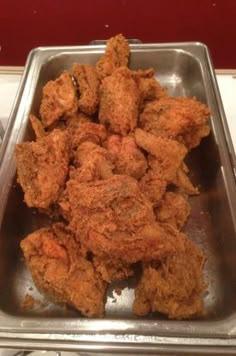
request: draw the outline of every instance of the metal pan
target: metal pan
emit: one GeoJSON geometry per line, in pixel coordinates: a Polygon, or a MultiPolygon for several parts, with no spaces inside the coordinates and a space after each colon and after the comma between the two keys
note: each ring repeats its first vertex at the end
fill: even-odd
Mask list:
{"type": "Polygon", "coordinates": [[[19,246],[20,239],[25,235],[47,223],[46,219],[25,206],[21,189],[16,183],[14,153],[15,144],[32,138],[32,131],[28,122],[29,112],[37,113],[42,95],[42,89],[48,80],[55,78],[75,62],[94,64],[104,51],[104,46],[60,47],[37,48],[30,53],[2,146],[0,161],[0,224],[0,346],[39,349],[80,350],[145,353],[150,352],[186,353],[209,352],[209,347],[215,353],[231,353],[236,345],[236,217],[235,156],[220,98],[212,65],[207,47],[200,43],[174,43],[170,44],[132,44],[130,65],[132,69],[153,67],[158,79],[172,95],[194,96],[209,105],[212,115],[210,136],[202,141],[201,145],[191,153],[189,161],[193,181],[201,187],[201,195],[191,199],[192,211],[190,220],[185,230],[189,237],[204,250],[208,258],[205,269],[205,275],[209,285],[204,298],[207,313],[202,319],[185,321],[175,321],[167,320],[159,315],[153,315],[145,319],[133,317],[131,310],[133,295],[132,283],[125,284],[121,296],[115,295],[112,287],[108,294],[105,319],[101,320],[96,319],[90,320],[82,317],[72,309],[66,310],[57,305],[52,304],[38,293],[25,266],[19,246]],[[30,294],[38,301],[32,310],[25,310],[22,305],[26,294],[30,294]]]}

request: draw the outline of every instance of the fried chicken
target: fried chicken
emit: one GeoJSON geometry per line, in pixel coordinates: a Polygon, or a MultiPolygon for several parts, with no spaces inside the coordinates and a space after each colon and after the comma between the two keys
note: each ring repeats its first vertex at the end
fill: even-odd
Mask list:
{"type": "Polygon", "coordinates": [[[129,69],[125,67],[122,67],[117,70],[110,76],[104,79],[100,87],[100,98],[99,117],[100,123],[104,124],[109,127],[112,132],[125,136],[136,127],[138,118],[140,99],[140,91],[129,69]]]}
{"type": "Polygon", "coordinates": [[[72,131],[77,129],[81,123],[88,123],[92,122],[92,117],[85,114],[81,112],[79,112],[75,114],[68,117],[66,121],[67,127],[71,129],[72,131]]]}
{"type": "Polygon", "coordinates": [[[78,104],[79,109],[84,113],[88,115],[93,115],[97,111],[98,101],[98,91],[100,82],[95,68],[88,64],[73,64],[73,77],[75,78],[78,88],[79,97],[78,104]]]}
{"type": "Polygon", "coordinates": [[[110,283],[114,282],[115,281],[119,281],[124,280],[134,275],[134,269],[132,265],[125,263],[121,261],[109,259],[109,258],[105,259],[101,258],[95,256],[93,259],[93,264],[97,272],[100,273],[101,277],[105,282],[110,283]]]}
{"type": "Polygon", "coordinates": [[[119,174],[125,174],[135,178],[140,179],[145,173],[147,169],[147,162],[145,157],[141,150],[137,146],[133,137],[130,136],[122,137],[118,135],[110,135],[106,143],[106,146],[109,152],[112,154],[116,169],[115,168],[115,172],[119,174]]]}
{"type": "Polygon", "coordinates": [[[182,194],[173,192],[166,192],[158,207],[155,211],[156,217],[158,222],[166,223],[171,225],[178,229],[181,229],[184,225],[185,224],[187,219],[190,214],[190,206],[188,202],[183,196],[182,194]]]}
{"type": "Polygon", "coordinates": [[[204,283],[203,274],[203,268],[205,257],[201,250],[196,246],[184,235],[179,233],[178,240],[181,240],[182,245],[182,249],[177,249],[175,253],[170,254],[160,261],[145,264],[143,268],[143,274],[139,283],[135,291],[135,298],[133,306],[133,312],[139,316],[143,316],[151,312],[159,312],[165,314],[171,319],[187,319],[203,315],[203,306],[202,293],[206,287],[204,283]]]}
{"type": "Polygon", "coordinates": [[[195,147],[200,144],[201,139],[209,134],[210,130],[207,121],[210,115],[210,111],[206,105],[197,101],[195,98],[163,96],[160,100],[153,101],[147,104],[143,112],[140,116],[140,124],[143,129],[158,136],[174,139],[184,144],[189,149],[195,147]]]}
{"type": "Polygon", "coordinates": [[[139,184],[139,186],[141,190],[152,203],[154,208],[158,203],[159,203],[163,196],[166,190],[167,182],[165,178],[163,178],[161,174],[157,171],[151,169],[140,179],[139,184]]]}
{"type": "Polygon", "coordinates": [[[107,233],[112,233],[118,230],[131,232],[147,223],[152,223],[155,219],[151,204],[141,192],[135,179],[125,175],[114,175],[108,179],[97,181],[84,183],[80,183],[73,175],[67,183],[64,194],[67,198],[66,201],[69,202],[71,211],[70,224],[74,231],[80,233],[80,238],[85,238],[90,229],[104,229],[100,224],[100,216],[101,222],[108,226],[107,233]]]}
{"type": "Polygon", "coordinates": [[[36,116],[32,115],[30,115],[29,118],[34,132],[37,140],[38,139],[39,139],[45,136],[46,134],[46,133],[43,127],[42,123],[36,116]]]}
{"type": "Polygon", "coordinates": [[[102,79],[107,76],[111,75],[117,68],[128,65],[129,58],[129,54],[130,52],[128,43],[124,36],[121,34],[117,35],[117,36],[110,38],[107,42],[106,46],[105,53],[99,60],[96,64],[96,69],[99,76],[102,79]]]}
{"type": "Polygon", "coordinates": [[[75,241],[73,234],[62,224],[55,224],[49,228],[43,228],[32,233],[25,238],[21,243],[21,245],[27,265],[32,275],[34,281],[38,289],[54,300],[61,303],[65,303],[76,308],[84,315],[88,317],[101,317],[104,313],[104,304],[106,285],[94,268],[92,264],[81,255],[79,243],[75,241]]]}
{"type": "Polygon", "coordinates": [[[49,81],[43,88],[43,96],[40,108],[40,114],[43,126],[48,127],[58,120],[62,117],[68,116],[73,114],[77,112],[78,106],[78,101],[76,93],[76,88],[69,73],[65,71],[60,77],[53,81],[49,81]]]}
{"type": "Polygon", "coordinates": [[[107,133],[105,127],[102,125],[91,122],[83,122],[77,125],[76,127],[76,124],[70,125],[68,127],[69,134],[71,138],[71,147],[73,151],[76,151],[81,144],[88,141],[98,145],[100,145],[105,141],[107,137],[107,133]]]}
{"type": "MultiPolygon", "coordinates": [[[[159,260],[174,253],[183,247],[182,246],[181,242],[177,237],[177,233],[173,230],[169,230],[154,222],[151,224],[147,224],[133,232],[118,230],[111,231],[111,225],[105,224],[96,228],[94,224],[87,234],[87,236],[83,243],[84,243],[84,248],[103,259],[111,258],[115,261],[132,264],[141,261],[146,262],[154,260],[159,260]]],[[[109,218],[107,214],[105,218],[109,218]]],[[[101,225],[102,219],[99,221],[101,225]]]]}
{"type": "Polygon", "coordinates": [[[149,153],[150,153],[148,161],[150,166],[154,172],[157,172],[164,179],[170,183],[176,175],[176,173],[187,153],[185,146],[178,142],[173,140],[156,136],[145,131],[141,129],[137,128],[135,131],[135,136],[136,144],[143,149],[149,153]]]}
{"type": "Polygon", "coordinates": [[[15,153],[17,170],[18,180],[24,192],[24,197],[26,204],[30,207],[34,207],[46,209],[50,207],[50,205],[56,202],[60,193],[64,186],[68,171],[69,157],[69,139],[67,133],[56,129],[46,136],[39,139],[35,142],[27,142],[16,145],[15,153]]]}
{"type": "Polygon", "coordinates": [[[92,252],[97,256],[111,257],[129,263],[134,263],[140,258],[138,254],[143,255],[150,253],[148,251],[155,243],[159,244],[158,237],[150,235],[144,238],[147,234],[146,229],[142,230],[143,226],[154,224],[155,218],[151,204],[140,191],[137,181],[131,177],[119,175],[115,175],[108,179],[85,183],[80,183],[73,176],[67,183],[66,189],[59,203],[64,216],[69,222],[69,226],[75,233],[85,248],[92,252]]]}
{"type": "Polygon", "coordinates": [[[172,180],[171,183],[173,184],[180,189],[180,191],[189,195],[198,195],[199,193],[199,191],[197,187],[194,187],[192,183],[185,172],[183,168],[183,165],[181,165],[177,171],[175,176],[172,180]]]}
{"type": "Polygon", "coordinates": [[[146,70],[142,70],[132,71],[133,78],[135,79],[139,88],[141,96],[141,102],[148,101],[159,99],[167,95],[166,91],[155,78],[154,75],[154,69],[150,68],[146,70]]]}
{"type": "Polygon", "coordinates": [[[74,180],[76,176],[77,182],[86,182],[93,181],[99,179],[105,179],[110,178],[113,174],[113,168],[114,168],[112,156],[110,154],[107,150],[91,142],[83,142],[78,148],[74,155],[74,164],[80,168],[74,174],[74,180]]]}

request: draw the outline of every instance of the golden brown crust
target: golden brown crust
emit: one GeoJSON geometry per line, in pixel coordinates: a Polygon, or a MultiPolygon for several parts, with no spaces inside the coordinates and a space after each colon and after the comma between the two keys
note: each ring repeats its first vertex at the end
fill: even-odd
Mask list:
{"type": "Polygon", "coordinates": [[[158,222],[166,223],[172,225],[178,229],[181,229],[184,225],[186,223],[187,219],[190,214],[190,206],[188,202],[184,197],[182,194],[173,192],[166,192],[166,193],[155,211],[155,214],[158,222]]]}
{"type": "Polygon", "coordinates": [[[142,277],[135,291],[135,298],[133,306],[133,311],[136,315],[143,316],[151,312],[159,312],[165,314],[172,319],[187,319],[203,315],[203,303],[201,295],[205,288],[203,277],[203,268],[205,257],[199,248],[193,245],[191,241],[183,234],[179,234],[178,238],[182,243],[182,249],[176,249],[175,253],[169,255],[158,263],[152,263],[144,265],[142,277]]]}
{"type": "Polygon", "coordinates": [[[34,232],[26,237],[21,243],[21,247],[23,251],[26,261],[35,283],[40,290],[54,300],[61,303],[65,303],[74,307],[80,311],[84,315],[91,317],[101,317],[104,312],[104,301],[106,285],[102,280],[99,275],[94,269],[92,263],[85,259],[81,254],[80,247],[69,230],[68,230],[61,224],[56,224],[49,228],[43,228],[34,232]]]}
{"type": "Polygon", "coordinates": [[[47,128],[62,117],[71,115],[77,112],[78,106],[78,101],[76,93],[76,89],[71,76],[68,72],[64,72],[60,77],[53,81],[49,81],[43,88],[43,96],[40,108],[40,114],[43,126],[47,128]]]}
{"type": "Polygon", "coordinates": [[[122,137],[118,135],[112,135],[107,138],[105,145],[113,157],[115,165],[115,173],[121,174],[125,174],[134,178],[139,179],[146,173],[147,167],[147,161],[142,151],[136,145],[134,137],[128,136],[122,137]]]}
{"type": "Polygon", "coordinates": [[[98,101],[98,91],[100,82],[96,70],[91,65],[87,64],[74,64],[73,67],[73,72],[72,72],[77,84],[79,97],[78,104],[78,108],[84,113],[88,115],[93,115],[97,111],[98,101]]]}
{"type": "Polygon", "coordinates": [[[46,209],[50,207],[50,205],[56,202],[61,191],[64,187],[68,171],[69,159],[69,143],[67,133],[59,130],[54,130],[53,132],[35,142],[26,142],[17,145],[15,151],[16,162],[17,168],[18,180],[24,192],[24,197],[26,204],[30,207],[34,207],[46,209]]]}
{"type": "Polygon", "coordinates": [[[119,34],[114,37],[110,38],[107,42],[106,46],[105,53],[99,60],[96,65],[96,69],[100,78],[102,79],[112,74],[117,68],[128,65],[129,57],[129,46],[127,41],[123,35],[119,34]]]}
{"type": "Polygon", "coordinates": [[[210,130],[207,121],[210,115],[210,112],[208,108],[205,104],[201,103],[194,98],[165,96],[158,100],[147,103],[143,112],[140,116],[140,123],[142,128],[147,131],[156,135],[173,139],[182,143],[189,149],[195,147],[200,144],[201,139],[209,134],[210,130]]]}
{"type": "Polygon", "coordinates": [[[104,79],[100,87],[100,95],[99,122],[109,127],[112,132],[125,136],[137,126],[137,122],[139,110],[140,98],[140,93],[137,85],[128,68],[122,67],[117,70],[110,76],[104,79]]]}

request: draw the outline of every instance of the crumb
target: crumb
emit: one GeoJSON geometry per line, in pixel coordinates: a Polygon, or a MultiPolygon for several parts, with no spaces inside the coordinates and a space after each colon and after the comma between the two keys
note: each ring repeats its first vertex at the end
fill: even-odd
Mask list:
{"type": "Polygon", "coordinates": [[[35,301],[35,300],[31,295],[27,294],[26,294],[22,304],[22,308],[25,310],[30,310],[34,307],[35,301]]]}

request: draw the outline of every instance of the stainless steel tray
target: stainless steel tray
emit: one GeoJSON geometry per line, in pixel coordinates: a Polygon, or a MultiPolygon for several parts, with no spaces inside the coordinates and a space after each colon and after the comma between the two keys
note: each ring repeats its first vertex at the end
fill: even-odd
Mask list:
{"type": "Polygon", "coordinates": [[[197,353],[205,350],[217,352],[231,353],[236,345],[236,215],[235,157],[212,66],[207,47],[200,43],[175,43],[171,44],[131,44],[131,69],[153,67],[158,78],[172,95],[195,96],[210,106],[212,114],[211,126],[212,130],[210,137],[204,139],[200,147],[192,151],[189,161],[193,181],[200,186],[202,192],[200,196],[191,199],[192,211],[186,232],[192,240],[201,246],[208,256],[205,273],[209,286],[204,298],[207,314],[203,319],[187,321],[171,321],[157,315],[142,319],[134,317],[131,312],[131,306],[133,293],[132,284],[126,284],[121,296],[115,295],[111,287],[106,307],[106,316],[104,320],[82,318],[77,312],[51,304],[38,293],[25,266],[19,246],[20,239],[30,232],[47,223],[47,219],[24,206],[21,189],[16,185],[15,164],[13,156],[15,144],[32,138],[32,131],[28,122],[29,112],[37,113],[42,94],[42,89],[47,81],[56,77],[65,69],[69,69],[74,62],[95,63],[104,50],[104,46],[62,47],[37,48],[30,53],[2,146],[0,158],[0,290],[0,346],[40,349],[76,350],[133,352],[137,353],[152,352],[197,353]],[[27,311],[21,306],[27,292],[39,301],[33,309],[27,311]]]}

